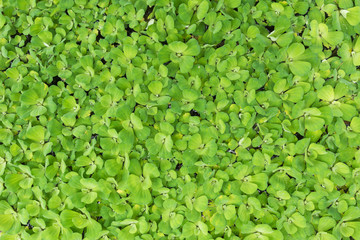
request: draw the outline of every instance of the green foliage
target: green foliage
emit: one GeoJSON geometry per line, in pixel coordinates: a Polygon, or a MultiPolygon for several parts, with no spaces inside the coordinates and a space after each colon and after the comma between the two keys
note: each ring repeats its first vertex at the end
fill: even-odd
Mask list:
{"type": "Polygon", "coordinates": [[[133,0],[129,1],[87,0],[0,0],[0,239],[93,240],[99,239],[150,240],[154,239],[279,240],[317,240],[360,239],[360,80],[360,0],[295,0],[291,1],[249,0],[133,0]]]}

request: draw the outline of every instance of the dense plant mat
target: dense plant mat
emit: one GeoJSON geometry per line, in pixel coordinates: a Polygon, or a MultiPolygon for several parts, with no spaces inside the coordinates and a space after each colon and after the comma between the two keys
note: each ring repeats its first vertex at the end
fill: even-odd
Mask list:
{"type": "Polygon", "coordinates": [[[288,239],[317,240],[360,239],[360,116],[359,80],[360,76],[360,0],[290,0],[286,1],[254,0],[113,0],[0,0],[0,240],[23,239],[29,240],[116,239],[124,240],[179,239],[252,239],[275,240],[288,239]]]}

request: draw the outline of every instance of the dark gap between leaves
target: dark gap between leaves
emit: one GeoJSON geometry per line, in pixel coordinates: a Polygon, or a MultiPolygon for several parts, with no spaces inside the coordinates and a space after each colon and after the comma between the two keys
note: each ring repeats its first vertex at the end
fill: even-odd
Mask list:
{"type": "Polygon", "coordinates": [[[32,38],[32,36],[30,35],[25,35],[26,39],[24,44],[26,44],[30,42],[31,42],[32,38]]]}
{"type": "Polygon", "coordinates": [[[226,151],[232,154],[236,154],[237,153],[233,150],[229,149],[226,151]]]}
{"type": "Polygon", "coordinates": [[[98,42],[102,39],[104,39],[104,36],[101,36],[103,35],[99,32],[101,31],[99,31],[96,37],[96,42],[98,42]]]}
{"type": "Polygon", "coordinates": [[[259,190],[257,190],[259,194],[265,193],[268,197],[269,195],[269,194],[265,189],[264,191],[257,189],[259,190]]]}
{"type": "Polygon", "coordinates": [[[330,58],[333,57],[338,57],[338,50],[336,46],[332,51],[330,58]]]}
{"type": "Polygon", "coordinates": [[[287,173],[286,174],[289,178],[296,179],[287,173]]]}
{"type": "Polygon", "coordinates": [[[147,8],[144,15],[144,20],[146,21],[150,20],[148,18],[151,13],[153,12],[154,6],[147,6],[147,8]]]}
{"type": "Polygon", "coordinates": [[[325,17],[326,20],[329,16],[326,11],[324,11],[325,17]]]}
{"type": "Polygon", "coordinates": [[[130,38],[131,34],[131,33],[135,32],[135,30],[129,27],[128,23],[125,27],[126,33],[127,31],[127,36],[129,36],[130,38]]]}
{"type": "Polygon", "coordinates": [[[58,76],[54,76],[56,77],[53,77],[51,83],[50,82],[49,86],[53,85],[57,85],[58,82],[63,80],[58,76]]]}
{"type": "Polygon", "coordinates": [[[297,132],[296,134],[295,132],[295,135],[299,141],[300,140],[304,138],[304,137],[297,132]]]}
{"type": "Polygon", "coordinates": [[[338,191],[339,191],[343,190],[345,194],[346,193],[348,192],[348,188],[345,186],[340,186],[342,187],[338,186],[336,187],[338,191]]]}
{"type": "Polygon", "coordinates": [[[265,27],[269,32],[270,33],[274,31],[274,26],[270,25],[266,25],[265,27]]]}
{"type": "Polygon", "coordinates": [[[223,46],[224,46],[225,42],[224,38],[222,41],[215,46],[215,49],[219,48],[223,46]]]}
{"type": "Polygon", "coordinates": [[[176,166],[175,170],[178,170],[176,171],[180,170],[180,168],[184,165],[182,163],[178,163],[176,166]]]}
{"type": "Polygon", "coordinates": [[[30,229],[29,230],[33,229],[33,227],[30,223],[30,221],[29,219],[26,225],[25,224],[21,224],[21,226],[26,226],[30,229]]]}
{"type": "Polygon", "coordinates": [[[196,110],[192,109],[190,111],[190,115],[193,116],[200,116],[200,115],[196,110]]]}

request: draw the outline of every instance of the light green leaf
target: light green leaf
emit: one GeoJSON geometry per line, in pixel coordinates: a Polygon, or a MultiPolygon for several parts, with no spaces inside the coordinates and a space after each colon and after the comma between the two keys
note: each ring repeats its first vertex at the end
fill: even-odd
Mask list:
{"type": "Polygon", "coordinates": [[[290,62],[289,65],[291,71],[294,75],[299,76],[304,76],[308,75],[311,69],[311,64],[309,62],[301,61],[293,61],[295,62],[290,62]]]}
{"type": "Polygon", "coordinates": [[[358,6],[344,10],[341,10],[340,12],[343,17],[347,20],[350,25],[355,26],[359,24],[360,22],[360,7],[358,6]]]}
{"type": "Polygon", "coordinates": [[[305,118],[305,128],[310,131],[315,131],[319,130],[324,126],[325,122],[325,120],[321,118],[317,117],[310,116],[305,118]]]}
{"type": "Polygon", "coordinates": [[[301,55],[305,52],[305,47],[300,43],[295,43],[291,44],[287,50],[287,51],[289,58],[296,59],[296,57],[297,57],[301,55]]]}
{"type": "Polygon", "coordinates": [[[15,222],[15,220],[14,215],[10,214],[0,214],[0,231],[5,232],[6,232],[12,227],[15,222]]]}
{"type": "Polygon", "coordinates": [[[240,188],[242,192],[244,192],[246,194],[250,195],[256,192],[257,188],[258,188],[256,184],[255,183],[247,182],[243,182],[240,188]]]}
{"type": "Polygon", "coordinates": [[[138,51],[136,46],[131,45],[127,44],[125,44],[123,48],[124,54],[128,59],[132,59],[136,56],[138,51]]]}
{"type": "Polygon", "coordinates": [[[163,85],[160,81],[152,81],[148,86],[149,89],[153,94],[158,95],[161,93],[163,85]]]}
{"type": "Polygon", "coordinates": [[[206,15],[209,9],[209,4],[207,0],[203,0],[199,5],[197,9],[197,18],[199,19],[203,19],[206,15]]]}
{"type": "Polygon", "coordinates": [[[197,198],[196,198],[193,205],[196,211],[201,212],[205,211],[208,207],[208,200],[206,196],[201,196],[197,198]]]}
{"type": "Polygon", "coordinates": [[[133,113],[131,113],[130,116],[131,123],[133,124],[134,128],[134,129],[139,130],[143,129],[143,125],[141,119],[133,113]]]}
{"type": "Polygon", "coordinates": [[[336,221],[333,218],[329,217],[323,217],[321,218],[320,218],[318,226],[318,231],[321,232],[325,232],[331,229],[336,225],[336,221]]]}
{"type": "Polygon", "coordinates": [[[351,121],[350,125],[351,129],[355,132],[360,133],[360,117],[354,117],[351,121]]]}
{"type": "Polygon", "coordinates": [[[330,102],[334,100],[334,90],[331,85],[327,85],[323,87],[319,90],[318,90],[317,94],[319,99],[324,100],[330,102]]]}
{"type": "Polygon", "coordinates": [[[188,47],[185,43],[178,41],[174,41],[169,44],[169,49],[174,52],[177,53],[183,53],[188,47]]]}

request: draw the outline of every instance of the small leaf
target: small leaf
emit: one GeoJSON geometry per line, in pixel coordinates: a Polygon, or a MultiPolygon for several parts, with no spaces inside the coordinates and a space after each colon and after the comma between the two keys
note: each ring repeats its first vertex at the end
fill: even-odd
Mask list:
{"type": "Polygon", "coordinates": [[[321,218],[320,218],[318,226],[318,231],[321,232],[325,232],[331,229],[336,225],[336,221],[333,218],[329,217],[323,217],[321,218]]]}
{"type": "Polygon", "coordinates": [[[351,129],[355,132],[360,133],[360,117],[354,117],[351,121],[350,125],[351,129]]]}
{"type": "Polygon", "coordinates": [[[7,232],[13,225],[15,223],[15,219],[13,215],[11,214],[0,214],[0,231],[5,232],[7,232]]]}
{"type": "Polygon", "coordinates": [[[340,12],[345,19],[347,20],[350,25],[355,26],[359,24],[360,22],[360,7],[358,6],[344,10],[341,10],[340,12]]]}
{"type": "Polygon", "coordinates": [[[199,4],[199,5],[197,9],[197,17],[199,20],[204,18],[206,15],[209,9],[209,5],[208,1],[204,0],[199,4]]]}
{"type": "Polygon", "coordinates": [[[205,211],[208,207],[208,200],[206,196],[201,196],[197,198],[196,198],[193,205],[196,211],[201,212],[205,211]]]}
{"type": "Polygon", "coordinates": [[[327,85],[323,87],[317,92],[317,94],[319,99],[324,100],[329,102],[334,100],[334,90],[331,85],[327,85]]]}
{"type": "Polygon", "coordinates": [[[301,61],[293,61],[295,62],[290,62],[289,65],[291,71],[294,75],[299,76],[304,76],[308,75],[311,69],[311,64],[309,62],[301,61]]]}
{"type": "Polygon", "coordinates": [[[149,89],[153,94],[158,95],[161,93],[163,85],[160,81],[152,81],[148,86],[149,89]]]}
{"type": "Polygon", "coordinates": [[[319,130],[324,126],[325,122],[325,120],[321,118],[317,117],[310,116],[305,118],[305,128],[309,130],[310,131],[315,131],[319,130]]]}
{"type": "Polygon", "coordinates": [[[174,52],[177,53],[183,53],[188,47],[185,43],[178,41],[174,41],[169,44],[169,49],[174,52]]]}
{"type": "Polygon", "coordinates": [[[256,192],[257,188],[257,185],[253,183],[249,182],[243,182],[240,188],[242,192],[243,191],[246,194],[250,195],[256,192]]]}

